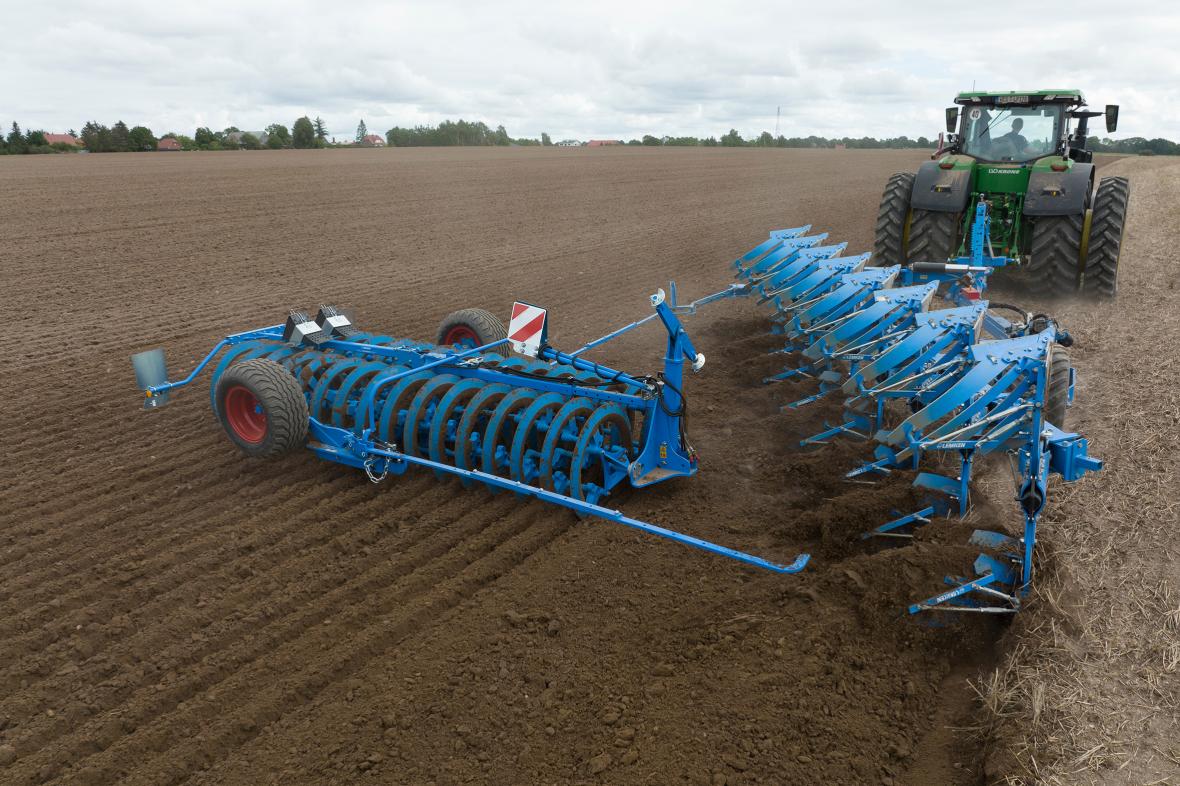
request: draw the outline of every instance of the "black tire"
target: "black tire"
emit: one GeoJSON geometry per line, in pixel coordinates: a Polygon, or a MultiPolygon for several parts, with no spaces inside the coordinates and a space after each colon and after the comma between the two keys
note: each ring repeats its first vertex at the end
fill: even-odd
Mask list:
{"type": "Polygon", "coordinates": [[[908,248],[908,262],[932,262],[945,263],[957,250],[957,238],[961,220],[960,215],[955,213],[923,210],[913,210],[910,225],[908,248]]]}
{"type": "MultiPolygon", "coordinates": [[[[443,347],[459,343],[451,340],[457,335],[468,334],[476,347],[507,338],[507,330],[500,319],[487,310],[475,308],[457,310],[446,316],[440,324],[436,343],[443,347]]],[[[503,355],[510,354],[507,344],[489,351],[503,355]]]]}
{"type": "Polygon", "coordinates": [[[896,173],[889,178],[881,199],[875,227],[875,240],[871,264],[875,266],[887,266],[897,264],[906,264],[907,253],[905,243],[910,215],[910,205],[915,177],[915,173],[896,173]]]}
{"type": "Polygon", "coordinates": [[[1050,353],[1046,400],[1046,407],[1043,415],[1047,421],[1062,430],[1066,430],[1066,418],[1070,378],[1071,361],[1067,348],[1055,343],[1050,347],[1050,353]]]}
{"type": "Polygon", "coordinates": [[[218,382],[216,396],[218,418],[230,439],[246,455],[258,458],[274,458],[299,447],[306,441],[309,424],[308,406],[300,385],[288,370],[275,361],[259,358],[234,364],[225,371],[218,382]],[[253,415],[248,411],[253,403],[253,415]]]}
{"type": "Polygon", "coordinates": [[[1105,298],[1114,298],[1117,294],[1118,265],[1130,194],[1130,183],[1125,177],[1108,177],[1100,181],[1095,197],[1082,284],[1083,291],[1089,295],[1105,298]]]}
{"type": "Polygon", "coordinates": [[[1084,227],[1084,214],[1063,216],[1041,216],[1033,219],[1032,236],[1027,272],[1038,295],[1061,296],[1076,293],[1079,284],[1081,249],[1084,227]]]}

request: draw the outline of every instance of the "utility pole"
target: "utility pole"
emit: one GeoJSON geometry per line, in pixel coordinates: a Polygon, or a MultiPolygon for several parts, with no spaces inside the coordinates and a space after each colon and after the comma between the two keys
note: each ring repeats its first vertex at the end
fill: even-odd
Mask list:
{"type": "Polygon", "coordinates": [[[779,129],[781,113],[781,105],[776,108],[776,116],[775,135],[776,140],[779,135],[779,129]]]}

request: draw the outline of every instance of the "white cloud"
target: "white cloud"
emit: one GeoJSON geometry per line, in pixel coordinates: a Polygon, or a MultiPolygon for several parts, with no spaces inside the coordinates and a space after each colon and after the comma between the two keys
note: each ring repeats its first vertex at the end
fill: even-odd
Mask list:
{"type": "Polygon", "coordinates": [[[941,111],[959,89],[1079,87],[1096,103],[1122,104],[1121,135],[1180,137],[1180,59],[1172,42],[1180,38],[1180,12],[1163,3],[1078,1],[1066,6],[997,0],[984,4],[843,2],[797,4],[766,0],[743,0],[742,4],[665,2],[391,2],[356,0],[342,7],[317,0],[260,0],[190,4],[115,0],[97,7],[88,0],[58,0],[51,15],[30,2],[6,7],[0,31],[0,70],[4,75],[0,120],[59,132],[96,118],[189,133],[200,124],[260,129],[272,122],[292,123],[300,114],[323,115],[333,135],[349,137],[362,116],[372,130],[459,117],[503,124],[517,136],[592,137],[656,134],[721,134],[733,126],[748,136],[774,128],[776,106],[783,108],[781,130],[787,134],[933,136],[941,125],[941,111]]]}

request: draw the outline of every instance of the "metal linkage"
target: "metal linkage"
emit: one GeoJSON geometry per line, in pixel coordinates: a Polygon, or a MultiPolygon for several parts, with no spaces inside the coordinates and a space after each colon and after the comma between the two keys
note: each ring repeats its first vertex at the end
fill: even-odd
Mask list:
{"type": "Polygon", "coordinates": [[[911,606],[909,611],[946,610],[999,613],[1017,611],[1031,580],[1037,521],[1046,499],[1049,474],[1072,481],[1101,468],[1102,462],[1087,455],[1086,441],[1045,421],[1053,343],[1069,346],[1070,336],[1049,318],[1012,323],[992,311],[982,296],[990,272],[1011,262],[1009,258],[989,256],[987,202],[977,203],[970,256],[939,263],[916,263],[907,267],[865,268],[869,255],[843,258],[844,244],[818,245],[826,236],[807,236],[810,226],[780,231],[732,263],[747,292],[771,308],[771,332],[787,338],[783,353],[798,356],[800,363],[766,380],[815,379],[818,391],[785,407],[795,408],[838,391],[845,397],[843,422],[802,441],[803,445],[824,444],[839,436],[853,436],[875,443],[874,458],[848,472],[849,479],[864,480],[888,475],[899,469],[922,470],[937,454],[958,457],[958,473],[951,475],[920,470],[913,484],[927,493],[923,507],[867,532],[865,537],[910,538],[913,529],[943,515],[963,516],[968,512],[970,480],[976,460],[994,454],[1006,454],[1015,466],[1017,499],[1026,520],[1022,538],[978,530],[970,541],[988,550],[975,561],[973,577],[947,577],[951,590],[911,606]],[[940,283],[952,307],[929,310],[940,283]]]}
{"type": "Polygon", "coordinates": [[[148,406],[164,404],[173,391],[191,383],[212,363],[210,394],[216,412],[220,379],[240,362],[265,358],[285,368],[298,382],[309,411],[309,448],[322,458],[363,469],[373,481],[404,472],[409,465],[428,467],[439,475],[543,500],[778,573],[796,573],[808,563],[806,554],[784,565],[633,519],[600,504],[622,482],[641,487],[697,473],[698,457],[685,435],[684,363],[699,371],[705,362],[676,316],[706,302],[736,295],[730,289],[683,307],[666,301],[663,290],[652,297],[653,314],[566,354],[543,342],[530,348],[536,357],[493,353],[510,338],[471,348],[443,347],[356,330],[335,308],[323,307],[315,320],[297,311],[283,324],[231,335],[219,342],[185,379],[167,382],[162,349],[135,356],[137,375],[148,406]],[[659,320],[668,336],[663,368],[659,375],[637,377],[584,358],[583,353],[652,320],[659,320]]]}

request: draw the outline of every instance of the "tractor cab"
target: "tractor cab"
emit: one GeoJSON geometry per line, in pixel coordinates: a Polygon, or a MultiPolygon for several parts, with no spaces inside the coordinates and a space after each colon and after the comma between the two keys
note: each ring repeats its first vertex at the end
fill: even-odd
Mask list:
{"type": "Polygon", "coordinates": [[[952,135],[948,150],[988,163],[1025,163],[1056,154],[1085,164],[1092,160],[1092,152],[1086,148],[1089,118],[1105,115],[1108,133],[1117,128],[1118,106],[1107,105],[1105,112],[1086,111],[1084,94],[1076,90],[1049,90],[1024,92],[979,92],[959,93],[954,102],[963,108],[947,108],[947,131],[952,135]],[[1077,122],[1071,130],[1071,121],[1077,122]]]}
{"type": "Polygon", "coordinates": [[[962,153],[981,161],[1000,163],[1023,163],[1057,153],[1061,143],[1064,109],[1060,105],[1047,104],[1038,106],[970,107],[962,114],[960,136],[962,153]]]}

